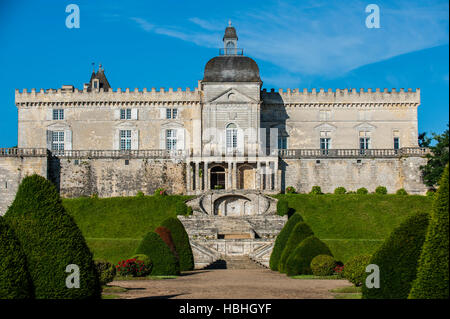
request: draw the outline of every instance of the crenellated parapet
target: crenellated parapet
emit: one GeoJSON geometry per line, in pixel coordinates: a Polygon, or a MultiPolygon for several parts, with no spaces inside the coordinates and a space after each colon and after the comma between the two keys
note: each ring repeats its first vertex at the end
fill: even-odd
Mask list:
{"type": "Polygon", "coordinates": [[[67,85],[59,89],[43,89],[37,90],[33,88],[29,92],[26,88],[21,91],[15,89],[15,101],[17,107],[29,107],[47,105],[82,105],[86,106],[93,105],[97,106],[106,105],[110,106],[119,105],[140,105],[157,106],[163,104],[184,105],[188,106],[200,103],[200,92],[197,87],[192,91],[189,87],[184,90],[180,88],[175,89],[171,88],[167,89],[163,88],[157,89],[152,87],[149,91],[147,88],[140,89],[136,88],[132,90],[128,88],[124,89],[118,88],[116,90],[110,89],[107,91],[100,89],[97,91],[88,91],[86,88],[82,90],[67,85]]]}
{"type": "Polygon", "coordinates": [[[417,107],[420,103],[420,89],[418,88],[414,91],[410,88],[405,91],[402,87],[398,92],[395,88],[391,90],[386,89],[382,90],[378,88],[374,91],[370,88],[366,90],[362,89],[334,89],[336,90],[329,89],[326,91],[322,88],[318,90],[314,88],[310,91],[306,89],[301,90],[288,88],[288,90],[280,89],[276,92],[274,88],[268,91],[264,88],[261,92],[261,98],[266,105],[279,104],[283,104],[286,106],[325,106],[333,104],[334,107],[365,106],[400,106],[417,107]]]}

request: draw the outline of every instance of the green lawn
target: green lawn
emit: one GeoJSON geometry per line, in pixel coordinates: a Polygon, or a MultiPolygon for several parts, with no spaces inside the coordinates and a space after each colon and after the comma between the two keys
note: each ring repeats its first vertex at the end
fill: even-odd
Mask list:
{"type": "Polygon", "coordinates": [[[287,194],[285,195],[275,195],[279,199],[284,198],[289,202],[289,206],[299,212],[318,237],[328,244],[335,257],[343,262],[356,255],[373,253],[396,226],[400,224],[406,217],[420,211],[430,211],[432,201],[430,197],[415,195],[402,196],[398,195],[380,195],[372,194],[362,195],[350,194],[340,195],[328,194],[320,195],[298,194],[287,194]]]}
{"type": "MultiPolygon", "coordinates": [[[[370,195],[335,195],[329,194],[321,195],[293,194],[291,195],[278,195],[274,197],[287,199],[291,207],[301,214],[305,221],[309,224],[316,235],[327,243],[337,259],[345,262],[352,256],[374,252],[377,248],[396,226],[409,215],[419,211],[430,211],[432,199],[425,196],[370,195]]],[[[71,214],[83,233],[96,259],[105,259],[114,263],[132,256],[140,241],[147,232],[155,229],[165,218],[176,216],[175,208],[177,203],[190,198],[190,196],[167,196],[121,197],[99,199],[89,198],[63,199],[63,204],[70,215],[71,214]]]]}
{"type": "Polygon", "coordinates": [[[94,255],[94,259],[104,259],[114,263],[132,256],[140,241],[146,233],[155,229],[165,218],[176,216],[175,208],[177,203],[192,197],[184,196],[172,195],[174,196],[156,196],[103,198],[99,199],[85,197],[72,199],[63,199],[63,204],[69,214],[73,217],[86,239],[87,243],[94,255]]]}

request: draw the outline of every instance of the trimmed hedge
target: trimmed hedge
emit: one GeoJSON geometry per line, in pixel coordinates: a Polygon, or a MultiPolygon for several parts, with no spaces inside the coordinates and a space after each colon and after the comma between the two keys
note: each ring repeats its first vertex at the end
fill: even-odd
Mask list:
{"type": "Polygon", "coordinates": [[[135,254],[143,254],[149,257],[153,263],[153,266],[151,271],[151,275],[179,275],[179,264],[177,258],[173,254],[169,247],[157,233],[153,232],[149,232],[143,239],[136,250],[135,254]]]}
{"type": "Polygon", "coordinates": [[[419,213],[410,217],[397,227],[374,254],[369,263],[378,265],[380,270],[380,288],[374,289],[370,289],[363,285],[362,291],[364,299],[406,299],[410,292],[412,283],[416,277],[417,266],[424,241],[430,217],[428,213],[419,213]]]}
{"type": "Polygon", "coordinates": [[[367,273],[365,272],[366,268],[371,262],[371,255],[359,255],[361,256],[356,256],[350,259],[344,266],[343,274],[344,278],[348,280],[356,286],[360,286],[364,283],[367,273]]]}
{"type": "Polygon", "coordinates": [[[284,226],[276,238],[272,252],[270,257],[269,266],[271,270],[278,271],[278,267],[281,256],[284,248],[289,238],[289,236],[296,224],[303,221],[303,219],[300,214],[296,213],[289,218],[284,226]]]}
{"type": "Polygon", "coordinates": [[[168,228],[161,226],[160,226],[156,228],[154,232],[157,233],[170,249],[172,253],[176,258],[178,261],[179,259],[178,253],[174,244],[170,230],[168,228]]]}
{"type": "Polygon", "coordinates": [[[15,199],[5,214],[5,218],[13,229],[27,258],[27,263],[36,299],[62,299],[101,298],[101,288],[95,265],[90,251],[80,230],[70,215],[66,213],[57,190],[53,184],[41,176],[35,174],[24,178],[19,186],[15,199]],[[70,263],[78,266],[80,271],[80,288],[66,288],[66,279],[69,275],[65,270],[70,263]]]}
{"type": "Polygon", "coordinates": [[[364,195],[368,194],[368,190],[366,188],[362,187],[362,188],[357,189],[356,194],[363,195],[364,195]]]}
{"type": "Polygon", "coordinates": [[[334,194],[346,194],[347,192],[345,188],[343,187],[338,187],[334,190],[334,194]]]}
{"type": "Polygon", "coordinates": [[[323,194],[321,190],[321,187],[319,186],[313,186],[309,194],[313,194],[318,195],[323,194]]]}
{"type": "Polygon", "coordinates": [[[178,202],[175,207],[176,209],[176,215],[183,215],[183,216],[187,215],[188,210],[188,206],[183,202],[178,202]]]}
{"type": "Polygon", "coordinates": [[[378,186],[377,188],[376,186],[375,193],[378,194],[383,195],[387,194],[387,188],[383,186],[378,186]]]}
{"type": "Polygon", "coordinates": [[[408,195],[407,191],[405,189],[401,188],[402,189],[398,189],[396,192],[396,195],[408,195]]]}
{"type": "Polygon", "coordinates": [[[99,276],[99,280],[101,285],[103,286],[107,284],[108,283],[113,281],[116,274],[116,267],[111,263],[105,260],[95,260],[94,262],[97,269],[97,272],[99,276]]]}
{"type": "Polygon", "coordinates": [[[179,257],[180,271],[188,271],[194,269],[194,260],[191,246],[190,244],[188,235],[183,225],[179,219],[170,217],[164,220],[160,225],[170,230],[175,247],[179,257]]]}
{"type": "Polygon", "coordinates": [[[417,277],[412,286],[409,298],[428,299],[449,299],[449,178],[449,167],[447,163],[439,183],[440,186],[435,196],[429,227],[427,231],[418,266],[417,277]]]}
{"type": "Polygon", "coordinates": [[[281,199],[282,200],[278,200],[277,205],[277,214],[281,216],[287,215],[289,211],[288,201],[281,199]]]}
{"type": "Polygon", "coordinates": [[[27,299],[33,297],[33,291],[27,267],[26,258],[23,252],[20,244],[16,236],[11,228],[1,215],[0,218],[0,299],[27,299]]]}
{"type": "Polygon", "coordinates": [[[319,255],[328,255],[333,256],[330,250],[327,245],[318,238],[314,236],[310,236],[304,240],[300,243],[289,257],[286,264],[286,275],[291,276],[305,274],[313,274],[310,266],[313,258],[319,255]]]}
{"type": "Polygon", "coordinates": [[[314,234],[310,227],[304,222],[298,222],[295,226],[291,232],[285,247],[283,251],[279,262],[278,269],[281,273],[286,273],[286,264],[289,257],[299,244],[305,239],[313,235],[314,234]]]}
{"type": "Polygon", "coordinates": [[[310,266],[312,271],[313,275],[318,276],[330,276],[334,274],[337,263],[335,259],[331,256],[327,255],[318,255],[312,259],[310,266]]]}

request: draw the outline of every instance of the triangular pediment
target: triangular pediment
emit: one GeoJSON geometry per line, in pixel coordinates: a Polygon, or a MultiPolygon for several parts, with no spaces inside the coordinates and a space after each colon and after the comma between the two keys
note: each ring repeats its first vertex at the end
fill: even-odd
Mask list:
{"type": "Polygon", "coordinates": [[[359,131],[364,130],[369,131],[377,129],[375,128],[377,127],[366,122],[363,123],[359,124],[353,127],[355,128],[355,129],[359,131]]]}
{"type": "Polygon", "coordinates": [[[228,104],[233,103],[256,103],[258,102],[254,99],[241,92],[234,88],[230,88],[217,96],[208,101],[208,103],[228,104]]]}
{"type": "Polygon", "coordinates": [[[322,131],[333,131],[337,129],[337,127],[331,124],[327,123],[322,123],[322,124],[315,126],[315,130],[322,131]]]}

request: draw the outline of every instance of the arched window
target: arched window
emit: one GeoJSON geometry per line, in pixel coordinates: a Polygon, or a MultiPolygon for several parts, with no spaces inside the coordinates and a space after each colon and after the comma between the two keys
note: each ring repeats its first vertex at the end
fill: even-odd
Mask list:
{"type": "Polygon", "coordinates": [[[226,145],[227,149],[233,149],[237,148],[237,127],[235,124],[231,123],[232,124],[228,124],[226,128],[226,145]]]}
{"type": "Polygon", "coordinates": [[[235,44],[233,41],[230,41],[226,43],[226,54],[230,55],[231,54],[235,54],[236,50],[234,49],[236,49],[235,44]]]}

